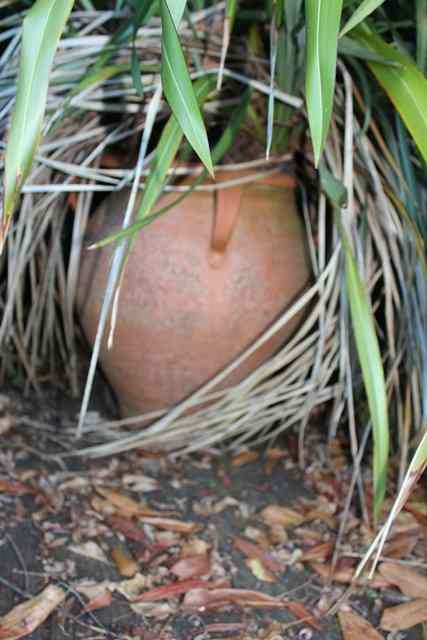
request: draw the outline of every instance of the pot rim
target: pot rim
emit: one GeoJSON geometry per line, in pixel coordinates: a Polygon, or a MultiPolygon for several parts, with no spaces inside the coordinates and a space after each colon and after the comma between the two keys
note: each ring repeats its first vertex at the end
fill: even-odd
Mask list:
{"type": "MultiPolygon", "coordinates": [[[[254,184],[286,189],[295,189],[297,184],[296,178],[289,170],[289,164],[287,167],[283,162],[278,166],[265,170],[255,170],[247,166],[247,163],[243,163],[245,166],[239,170],[234,164],[232,168],[224,168],[228,165],[218,165],[215,172],[215,179],[207,175],[204,183],[192,188],[193,192],[209,192],[238,187],[247,184],[247,185],[254,184]]],[[[201,163],[177,163],[172,171],[170,175],[177,178],[177,183],[168,185],[168,191],[187,192],[191,187],[192,179],[200,175],[204,168],[201,163]]]]}
{"type": "MultiPolygon", "coordinates": [[[[293,155],[288,153],[287,154],[277,155],[271,155],[268,159],[264,157],[253,160],[236,163],[218,164],[214,166],[214,170],[222,170],[227,172],[256,169],[262,167],[267,167],[271,165],[291,166],[292,164],[293,155]]],[[[168,170],[168,174],[184,175],[191,174],[198,174],[202,172],[204,168],[203,162],[198,161],[190,162],[176,161],[171,169],[168,170]]]]}

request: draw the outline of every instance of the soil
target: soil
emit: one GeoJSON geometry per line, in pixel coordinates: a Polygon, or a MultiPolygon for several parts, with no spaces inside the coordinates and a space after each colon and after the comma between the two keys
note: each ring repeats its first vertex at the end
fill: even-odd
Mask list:
{"type": "MultiPolygon", "coordinates": [[[[327,612],[348,586],[320,579],[313,562],[329,567],[349,474],[340,444],[330,454],[318,433],[312,436],[304,474],[295,460],[296,439],[292,437],[265,450],[227,453],[215,448],[177,461],[154,452],[136,451],[109,460],[56,459],[55,433],[61,442],[64,426],[75,422],[76,405],[66,401],[59,410],[49,399],[30,403],[9,392],[0,398],[0,638],[22,637],[2,635],[2,616],[53,584],[66,591],[66,600],[24,636],[35,640],[75,638],[131,638],[168,640],[253,639],[347,640],[359,636],[343,635],[338,617],[327,612]],[[275,597],[267,607],[263,601],[266,594],[275,597]],[[172,591],[177,584],[182,590],[175,596],[172,591]],[[202,599],[202,605],[194,606],[196,596],[202,599]]],[[[377,590],[371,584],[357,588],[340,608],[344,613],[350,611],[369,621],[383,638],[416,640],[424,637],[421,625],[389,635],[379,627],[384,609],[405,603],[409,599],[390,583],[377,590]]],[[[351,515],[350,550],[362,552],[365,527],[356,510],[351,515]]],[[[414,565],[422,576],[427,540],[421,528],[409,552],[414,565]]],[[[356,559],[343,559],[336,565],[349,573],[354,570],[356,559]]],[[[404,544],[400,555],[408,552],[404,544]]]]}

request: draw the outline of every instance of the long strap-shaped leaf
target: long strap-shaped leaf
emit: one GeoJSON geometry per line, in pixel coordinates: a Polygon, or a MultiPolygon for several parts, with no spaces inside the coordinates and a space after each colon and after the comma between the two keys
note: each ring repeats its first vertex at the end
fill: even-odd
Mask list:
{"type": "MultiPolygon", "coordinates": [[[[198,186],[206,179],[207,171],[205,170],[195,179],[189,189],[176,198],[173,202],[159,209],[152,214],[148,214],[160,194],[166,178],[167,172],[171,163],[170,158],[171,152],[180,142],[182,134],[174,118],[171,118],[169,132],[173,131],[172,125],[177,132],[178,139],[173,141],[173,132],[171,135],[171,143],[162,135],[158,146],[158,150],[163,149],[163,153],[156,154],[138,212],[135,223],[93,244],[88,248],[93,249],[104,247],[111,243],[133,235],[178,204],[183,200],[198,186]]],[[[212,158],[215,164],[221,161],[225,154],[231,147],[241,129],[248,109],[251,92],[250,88],[244,92],[239,105],[231,117],[222,135],[212,150],[212,158]]],[[[168,133],[165,126],[165,134],[168,133]]]]}
{"type": "Polygon", "coordinates": [[[324,145],[330,124],[335,83],[338,35],[342,8],[342,0],[306,0],[306,26],[307,30],[306,41],[307,58],[306,63],[306,101],[316,167],[319,161],[324,145]]]}
{"type": "Polygon", "coordinates": [[[49,75],[57,45],[75,0],[37,0],[28,12],[23,22],[22,44],[16,101],[13,112],[5,159],[4,197],[2,226],[6,227],[17,205],[22,185],[30,170],[35,150],[39,141],[47,97],[49,75]]]}
{"type": "Polygon", "coordinates": [[[416,58],[418,67],[423,73],[427,73],[427,0],[416,0],[416,18],[417,40],[417,49],[416,58]]]}
{"type": "Polygon", "coordinates": [[[387,66],[376,62],[368,62],[369,67],[399,112],[405,124],[409,130],[424,160],[427,161],[427,80],[409,56],[405,55],[387,43],[379,36],[360,28],[351,35],[359,43],[388,62],[387,66]]]}
{"type": "Polygon", "coordinates": [[[213,168],[207,135],[200,110],[193,88],[177,33],[177,27],[185,6],[185,2],[172,2],[172,0],[161,0],[162,36],[162,65],[161,74],[164,93],[175,117],[188,141],[210,173],[213,174],[213,168]]]}
{"type": "Polygon", "coordinates": [[[341,239],[345,257],[345,268],[347,292],[350,304],[351,317],[358,355],[363,377],[373,427],[374,449],[373,472],[374,496],[374,518],[377,523],[385,494],[387,470],[389,451],[389,430],[386,387],[383,366],[371,308],[365,288],[358,272],[357,265],[343,226],[339,224],[341,239]]]}
{"type": "Polygon", "coordinates": [[[226,58],[237,10],[238,0],[226,0],[226,4],[223,28],[222,45],[221,50],[220,65],[217,83],[217,90],[221,89],[226,58]]]}
{"type": "Polygon", "coordinates": [[[344,36],[347,33],[358,25],[367,17],[379,7],[386,0],[363,0],[344,26],[340,33],[340,37],[344,36]]]}

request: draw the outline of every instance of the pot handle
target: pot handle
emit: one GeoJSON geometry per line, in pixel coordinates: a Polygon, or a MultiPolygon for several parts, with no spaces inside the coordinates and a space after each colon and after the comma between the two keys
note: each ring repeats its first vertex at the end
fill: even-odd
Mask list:
{"type": "Polygon", "coordinates": [[[236,224],[239,212],[242,195],[243,190],[241,186],[222,189],[218,189],[215,194],[216,198],[214,220],[211,242],[211,251],[223,254],[225,251],[230,240],[236,224]]]}

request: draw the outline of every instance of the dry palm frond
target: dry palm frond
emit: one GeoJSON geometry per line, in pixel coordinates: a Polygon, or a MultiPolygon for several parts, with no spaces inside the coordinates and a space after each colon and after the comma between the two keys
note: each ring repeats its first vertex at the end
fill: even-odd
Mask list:
{"type": "MultiPolygon", "coordinates": [[[[144,100],[138,96],[129,71],[130,47],[115,45],[109,65],[116,70],[75,91],[76,84],[109,43],[107,24],[116,13],[79,11],[72,14],[73,36],[63,38],[56,57],[49,94],[46,136],[37,154],[37,161],[24,189],[21,209],[11,228],[7,251],[0,259],[0,338],[3,374],[14,372],[19,361],[29,385],[37,386],[41,370],[64,367],[73,389],[77,392],[76,330],[73,307],[84,230],[94,194],[119,189],[133,180],[133,170],[100,168],[100,159],[107,147],[144,128],[147,105],[160,81],[156,67],[159,59],[159,23],[154,19],[140,31],[134,41],[143,69],[144,100]],[[74,219],[67,213],[66,198],[68,193],[77,194],[74,219]],[[68,253],[63,240],[65,233],[71,238],[68,253]]],[[[136,431],[140,418],[84,425],[85,445],[73,452],[93,456],[109,455],[137,447],[157,446],[179,453],[229,440],[233,448],[245,442],[262,442],[293,426],[300,427],[301,459],[307,422],[318,405],[332,404],[329,434],[333,438],[341,420],[346,417],[350,428],[352,456],[357,465],[359,446],[357,424],[368,415],[363,404],[363,388],[353,345],[344,280],[341,241],[334,227],[328,202],[320,190],[318,194],[303,192],[304,213],[315,280],[308,290],[241,357],[178,406],[142,418],[150,425],[136,431]],[[288,344],[241,383],[219,393],[214,386],[301,309],[305,309],[305,320],[288,344]]],[[[374,123],[365,131],[363,109],[353,106],[358,94],[345,67],[340,67],[345,81],[337,93],[334,120],[325,155],[328,170],[347,187],[348,204],[341,214],[375,311],[386,375],[391,415],[395,418],[404,451],[408,452],[411,424],[421,429],[421,397],[427,398],[427,298],[422,237],[410,208],[411,194],[390,141],[385,142],[374,123]]],[[[193,12],[191,29],[184,26],[182,36],[195,76],[215,70],[221,54],[221,34],[209,29],[209,20],[222,10],[224,2],[210,12],[193,12]],[[205,55],[214,66],[205,70],[200,58],[205,55]]],[[[5,132],[13,96],[19,38],[16,23],[10,21],[7,45],[0,61],[0,131],[5,132]]],[[[253,85],[254,90],[270,94],[268,77],[239,76],[233,67],[241,54],[238,47],[228,52],[224,80],[230,77],[253,85]]],[[[298,107],[301,103],[277,91],[276,98],[298,107]]],[[[157,117],[161,123],[169,111],[162,101],[157,117]]],[[[143,163],[141,189],[151,159],[148,154],[143,163]]],[[[207,103],[207,110],[217,115],[221,104],[207,103]]]]}

